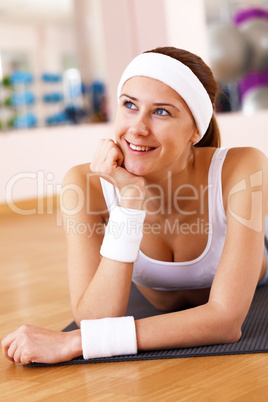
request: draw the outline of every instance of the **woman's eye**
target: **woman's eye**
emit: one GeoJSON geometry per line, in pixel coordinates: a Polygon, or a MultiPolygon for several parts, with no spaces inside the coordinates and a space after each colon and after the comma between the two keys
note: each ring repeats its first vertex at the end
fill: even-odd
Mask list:
{"type": "Polygon", "coordinates": [[[136,106],[130,101],[125,101],[124,103],[124,107],[125,106],[129,109],[136,109],[136,106]]]}
{"type": "Polygon", "coordinates": [[[167,116],[171,114],[166,110],[162,108],[158,108],[155,113],[158,115],[163,116],[167,116]]]}

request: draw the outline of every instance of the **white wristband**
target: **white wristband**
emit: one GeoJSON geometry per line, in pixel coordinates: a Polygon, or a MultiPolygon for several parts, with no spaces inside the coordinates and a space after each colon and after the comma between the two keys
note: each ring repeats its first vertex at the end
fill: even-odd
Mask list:
{"type": "Polygon", "coordinates": [[[116,261],[125,262],[132,262],[137,261],[139,249],[143,234],[143,223],[145,218],[146,212],[142,210],[137,210],[116,206],[111,212],[108,224],[105,231],[105,234],[101,248],[100,254],[105,257],[116,261]]]}
{"type": "Polygon", "coordinates": [[[81,331],[83,355],[84,359],[89,359],[94,358],[136,354],[137,352],[137,348],[136,331],[134,317],[114,317],[112,318],[108,318],[89,320],[82,320],[80,324],[81,331]]]}

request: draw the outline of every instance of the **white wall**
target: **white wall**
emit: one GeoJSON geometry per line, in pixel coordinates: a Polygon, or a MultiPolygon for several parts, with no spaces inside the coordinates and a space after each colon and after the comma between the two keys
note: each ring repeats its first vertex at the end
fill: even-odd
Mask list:
{"type": "Polygon", "coordinates": [[[188,0],[183,2],[176,0],[163,0],[165,10],[166,28],[168,45],[181,48],[197,54],[207,63],[209,62],[206,20],[205,11],[205,0],[188,0]]]}
{"type": "Polygon", "coordinates": [[[88,85],[94,80],[100,80],[105,82],[107,74],[106,67],[106,61],[103,19],[102,16],[102,9],[100,0],[77,0],[73,2],[73,19],[74,31],[76,54],[79,68],[83,82],[88,85]]]}
{"type": "Polygon", "coordinates": [[[91,124],[93,125],[68,126],[59,128],[24,130],[13,132],[0,136],[0,203],[5,203],[6,190],[8,199],[18,200],[48,196],[58,193],[64,175],[70,167],[79,164],[89,162],[100,138],[108,138],[113,136],[113,125],[107,124],[91,124]]]}
{"type": "Polygon", "coordinates": [[[249,146],[258,148],[268,156],[268,110],[260,111],[252,116],[246,116],[241,113],[231,113],[222,114],[218,116],[218,121],[222,135],[222,146],[227,147],[229,146],[234,147],[249,146]]]}

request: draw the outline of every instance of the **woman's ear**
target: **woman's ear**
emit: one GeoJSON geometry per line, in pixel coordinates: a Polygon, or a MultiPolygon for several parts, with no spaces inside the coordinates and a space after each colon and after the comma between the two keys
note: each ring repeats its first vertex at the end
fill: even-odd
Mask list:
{"type": "Polygon", "coordinates": [[[193,144],[197,143],[200,139],[200,135],[198,129],[195,129],[195,130],[190,140],[193,144]]]}

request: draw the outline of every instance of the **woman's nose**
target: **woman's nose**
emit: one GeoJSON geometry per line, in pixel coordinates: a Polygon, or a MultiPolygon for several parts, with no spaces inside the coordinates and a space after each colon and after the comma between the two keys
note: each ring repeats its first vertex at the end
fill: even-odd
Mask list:
{"type": "Polygon", "coordinates": [[[137,119],[131,126],[131,133],[132,133],[136,135],[148,135],[150,130],[149,130],[148,126],[144,120],[140,119],[137,119]]]}

